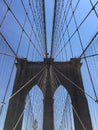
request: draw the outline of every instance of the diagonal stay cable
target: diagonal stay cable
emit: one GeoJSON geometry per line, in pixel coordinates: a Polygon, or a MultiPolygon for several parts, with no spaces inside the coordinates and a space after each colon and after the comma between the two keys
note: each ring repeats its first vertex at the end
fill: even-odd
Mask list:
{"type": "MultiPolygon", "coordinates": [[[[72,34],[70,37],[71,38],[67,40],[63,47],[61,49],[58,53],[56,53],[54,58],[58,57],[58,56],[62,51],[65,47],[66,44],[68,44],[69,40],[71,40],[76,33],[78,29],[79,31],[79,29],[83,24],[86,20],[93,10],[93,7],[84,18],[81,22],[76,29],[72,34]]],[[[98,2],[98,1],[97,1],[94,6],[95,8],[97,6],[98,2]]],[[[60,41],[61,42],[63,37],[64,37],[65,32],[64,32],[62,37],[60,41]]],[[[73,13],[74,13],[74,12],[73,11],[73,13]]]]}
{"type": "Polygon", "coordinates": [[[64,104],[63,113],[61,122],[62,122],[64,115],[64,114],[66,110],[67,105],[68,97],[69,94],[67,93],[64,104]]]}
{"type": "Polygon", "coordinates": [[[81,57],[81,59],[85,59],[98,56],[98,54],[94,54],[90,55],[81,57]]]}
{"type": "MultiPolygon", "coordinates": [[[[5,91],[4,97],[2,102],[4,102],[5,100],[8,89],[9,88],[10,80],[11,80],[11,77],[13,72],[14,66],[15,65],[16,58],[19,58],[17,55],[18,55],[19,49],[21,44],[22,36],[23,36],[23,33],[24,31],[23,30],[24,30],[25,24],[27,19],[28,19],[25,17],[24,23],[23,23],[23,28],[20,36],[19,43],[18,43],[18,47],[17,47],[16,53],[15,52],[16,56],[12,58],[15,58],[12,66],[11,72],[9,77],[8,83],[7,83],[7,86],[5,91]],[[17,56],[17,57],[16,57],[17,56]]],[[[7,45],[10,45],[10,43],[9,44],[5,37],[3,36],[4,37],[3,40],[5,40],[5,41],[7,45]]],[[[1,106],[1,108],[0,108],[0,116],[3,108],[3,106],[1,106]]],[[[9,56],[12,57],[11,55],[8,54],[2,54],[3,55],[9,56]]],[[[29,8],[27,10],[29,10],[29,8]]],[[[10,49],[11,51],[13,51],[10,49]]],[[[1,33],[3,35],[3,34],[1,33]]],[[[10,48],[9,46],[8,46],[10,48]]],[[[27,11],[28,12],[28,11],[27,11]]]]}
{"type": "Polygon", "coordinates": [[[2,33],[0,32],[1,37],[2,37],[12,52],[17,58],[17,56],[15,52],[6,39],[2,33]]]}
{"type": "Polygon", "coordinates": [[[27,82],[19,89],[14,93],[13,92],[13,96],[12,94],[9,98],[7,98],[4,103],[3,101],[0,105],[1,106],[3,106],[5,104],[16,95],[26,87],[26,85],[27,85],[37,77],[46,67],[46,65],[39,71],[41,72],[39,72],[34,76],[27,82]]]}
{"type": "Polygon", "coordinates": [[[86,47],[82,53],[79,58],[81,58],[85,53],[90,46],[97,36],[98,34],[98,32],[95,33],[95,34],[86,47]]]}
{"type": "MultiPolygon", "coordinates": [[[[3,55],[11,57],[16,58],[16,56],[8,54],[9,53],[0,52],[0,55],[3,55]]],[[[17,58],[18,58],[18,57],[17,56],[17,58]]]]}
{"type": "MultiPolygon", "coordinates": [[[[34,5],[32,0],[32,5],[30,0],[27,1],[29,2],[30,10],[31,10],[31,12],[35,26],[36,30],[38,32],[38,36],[40,38],[41,41],[43,41],[44,37],[43,37],[43,33],[45,32],[42,29],[43,29],[43,26],[42,26],[43,22],[40,22],[41,21],[43,20],[43,18],[40,18],[40,19],[38,17],[36,13],[34,5]],[[40,27],[38,26],[40,24],[40,27]],[[39,22],[38,22],[39,21],[39,22]],[[39,28],[40,28],[40,29],[39,28]]],[[[42,10],[39,12],[42,13],[42,10]]],[[[41,44],[45,42],[41,42],[41,44]]],[[[40,6],[42,5],[40,4],[40,6]]],[[[40,16],[41,17],[41,16],[40,16]]],[[[43,48],[44,48],[44,47],[43,48]]]]}
{"type": "MultiPolygon", "coordinates": [[[[67,18],[69,14],[71,6],[72,0],[68,1],[68,2],[64,11],[63,21],[62,22],[60,30],[59,28],[60,39],[59,37],[59,43],[61,43],[60,38],[63,38],[61,37],[64,35],[61,35],[63,32],[65,21],[66,20],[67,22],[67,18]],[[61,32],[62,32],[62,33],[61,34],[61,32]]],[[[66,27],[67,27],[67,26],[66,25],[66,27]]]]}
{"type": "Polygon", "coordinates": [[[83,130],[87,130],[80,118],[76,110],[72,104],[73,103],[71,103],[73,110],[75,113],[77,117],[83,128],[83,130]]]}
{"type": "MultiPolygon", "coordinates": [[[[9,6],[7,6],[7,9],[2,19],[0,24],[0,28],[1,28],[3,23],[4,23],[4,19],[5,20],[8,13],[10,9],[11,5],[12,4],[14,0],[11,0],[9,4],[9,6]]],[[[3,0],[4,2],[6,1],[4,0],[3,0]]]]}
{"type": "Polygon", "coordinates": [[[54,66],[54,69],[63,77],[68,81],[74,85],[76,87],[82,92],[94,101],[97,102],[98,102],[97,100],[96,100],[90,95],[81,88],[75,83],[72,81],[61,72],[54,66]]]}
{"type": "MultiPolygon", "coordinates": [[[[16,58],[20,58],[19,57],[15,57],[14,60],[11,70],[11,71],[8,82],[6,88],[5,93],[3,99],[2,103],[3,102],[4,102],[6,97],[9,86],[12,75],[14,69],[15,61],[16,63],[16,58]]],[[[16,51],[16,55],[18,55],[19,49],[20,47],[23,34],[24,31],[23,30],[25,26],[27,18],[25,17],[23,25],[23,27],[19,40],[18,46],[16,51]]],[[[1,115],[3,108],[3,106],[1,106],[0,111],[0,115],[1,115]]],[[[29,10],[29,9],[30,8],[26,9],[29,10]]],[[[8,43],[9,45],[11,44],[9,43],[8,43]]],[[[6,56],[8,56],[7,54],[6,56]]],[[[7,40],[6,39],[6,41],[7,41],[7,40]]]]}
{"type": "MultiPolygon", "coordinates": [[[[20,115],[16,123],[15,124],[15,125],[12,130],[16,130],[17,127],[20,121],[23,116],[24,113],[27,108],[28,107],[29,108],[30,108],[28,103],[28,106],[27,105],[25,109],[24,107],[24,109],[20,115]]],[[[29,115],[30,114],[26,115],[29,116],[29,115]]]]}
{"type": "MultiPolygon", "coordinates": [[[[42,54],[41,54],[36,46],[32,40],[33,39],[30,39],[30,37],[26,31],[23,27],[19,20],[18,20],[16,16],[10,7],[9,10],[13,16],[20,27],[24,32],[27,37],[27,38],[31,40],[31,42],[34,47],[40,56],[43,58],[42,54]]],[[[6,6],[9,7],[6,1],[4,1],[6,6]]]]}
{"type": "MultiPolygon", "coordinates": [[[[39,39],[40,37],[40,42],[41,44],[45,42],[42,42],[43,38],[41,37],[43,34],[43,30],[42,32],[43,27],[42,26],[41,27],[42,23],[43,18],[41,18],[40,19],[42,10],[39,12],[38,8],[40,7],[37,5],[39,2],[37,0],[36,5],[35,7],[33,0],[32,1],[28,0],[31,11],[33,17],[36,30],[38,34],[39,39]]],[[[42,5],[40,4],[39,4],[40,6],[42,5]]]]}
{"type": "MultiPolygon", "coordinates": [[[[60,26],[61,26],[61,29],[59,29],[59,34],[60,34],[59,41],[60,41],[61,33],[63,31],[64,25],[65,24],[65,20],[67,20],[67,17],[70,9],[71,1],[70,1],[70,4],[68,0],[66,5],[66,7],[64,12],[63,19],[61,22],[60,26]],[[67,7],[68,7],[68,10],[67,7]],[[69,5],[68,5],[69,4],[69,5]],[[67,9],[67,10],[66,9],[67,9]]],[[[67,26],[66,27],[63,35],[62,35],[62,40],[63,40],[64,36],[63,36],[66,32],[69,26],[71,21],[72,21],[72,18],[73,18],[73,12],[68,22],[67,26]]],[[[80,2],[80,0],[78,0],[74,9],[74,14],[77,9],[77,8],[80,2]]],[[[57,51],[59,49],[59,44],[57,44],[57,51]]],[[[58,42],[61,43],[61,42],[58,42]]]]}
{"type": "MultiPolygon", "coordinates": [[[[63,17],[62,19],[63,15],[62,17],[63,13],[64,4],[64,0],[62,0],[61,7],[61,9],[59,6],[60,10],[58,10],[58,17],[56,31],[57,29],[57,33],[58,35],[60,25],[62,25],[59,23],[62,23],[63,17]]],[[[59,3],[60,5],[60,2],[59,3]]],[[[65,8],[66,10],[66,7],[65,8]]]]}
{"type": "Polygon", "coordinates": [[[98,13],[95,8],[93,4],[92,0],[89,0],[90,3],[98,19],[98,13]]]}
{"type": "Polygon", "coordinates": [[[16,123],[13,129],[11,130],[16,130],[17,126],[19,123],[24,113],[25,109],[24,109],[20,115],[19,118],[16,123]]]}
{"type": "MultiPolygon", "coordinates": [[[[92,85],[93,90],[97,101],[97,98],[98,100],[95,88],[92,77],[89,67],[86,57],[85,60],[88,71],[92,85]]],[[[84,51],[83,43],[81,37],[79,30],[77,30],[77,32],[80,43],[82,51],[84,51]]],[[[78,26],[74,12],[73,14],[74,21],[75,23],[77,29],[78,27],[78,26]]],[[[73,8],[71,4],[71,8],[72,12],[73,12],[73,8]]],[[[84,55],[85,57],[85,52],[84,55]]],[[[93,11],[93,8],[92,9],[93,11]]]]}
{"type": "MultiPolygon", "coordinates": [[[[67,103],[69,94],[68,91],[66,97],[65,101],[63,113],[61,123],[61,125],[64,117],[64,112],[65,114],[67,103]]],[[[59,83],[60,84],[62,84],[57,75],[55,71],[54,72],[55,76],[57,80],[59,83]]],[[[64,91],[63,90],[63,92],[64,92],[64,91]]]]}
{"type": "MultiPolygon", "coordinates": [[[[90,43],[87,45],[87,47],[83,50],[82,54],[84,56],[84,58],[92,85],[92,87],[96,98],[96,100],[98,102],[98,97],[97,97],[97,93],[96,93],[95,86],[94,86],[93,78],[92,78],[91,72],[89,66],[87,59],[86,59],[86,56],[85,53],[96,37],[98,33],[97,31],[93,38],[91,39],[90,43]]],[[[97,54],[94,55],[93,56],[97,56],[97,54]]],[[[89,56],[89,57],[92,57],[92,56],[89,56]]],[[[88,58],[88,57],[87,57],[88,58]]]]}
{"type": "Polygon", "coordinates": [[[40,43],[39,42],[37,35],[34,30],[34,28],[29,16],[26,10],[23,0],[21,0],[21,2],[23,6],[25,12],[29,22],[32,29],[35,37],[38,43],[38,44],[42,50],[43,52],[43,48],[42,48],[40,43]]]}

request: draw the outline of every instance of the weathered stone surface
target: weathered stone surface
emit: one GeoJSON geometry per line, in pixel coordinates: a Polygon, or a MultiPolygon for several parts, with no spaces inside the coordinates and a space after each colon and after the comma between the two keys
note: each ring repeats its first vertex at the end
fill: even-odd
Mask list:
{"type": "MultiPolygon", "coordinates": [[[[66,88],[70,95],[73,107],[74,107],[81,121],[86,129],[87,130],[92,130],[92,126],[89,112],[87,100],[85,95],[81,90],[80,92],[79,88],[84,89],[81,76],[80,67],[81,69],[81,64],[79,59],[73,58],[75,59],[71,59],[71,61],[67,62],[54,62],[53,59],[45,59],[44,62],[28,62],[24,59],[18,59],[18,63],[16,64],[17,68],[17,72],[15,82],[13,89],[13,93],[12,94],[16,92],[19,89],[26,83],[29,81],[29,82],[22,91],[21,91],[15,96],[10,100],[7,114],[5,122],[4,130],[12,130],[14,127],[20,115],[24,109],[25,104],[25,100],[28,93],[32,87],[33,86],[37,84],[40,88],[42,91],[44,95],[44,117],[43,130],[54,130],[53,125],[53,95],[55,91],[60,84],[64,86],[66,88]],[[38,80],[42,77],[43,73],[43,70],[40,74],[41,69],[45,66],[46,66],[44,70],[44,78],[43,82],[40,80],[38,80]],[[34,80],[30,81],[38,72],[39,74],[34,80]],[[56,75],[57,76],[60,82],[59,83],[55,76],[56,75]],[[77,85],[78,87],[75,86],[77,85]],[[55,83],[56,81],[56,85],[55,83]]],[[[73,112],[74,114],[75,130],[84,130],[84,129],[76,115],[74,111],[73,112]]],[[[16,130],[21,130],[22,124],[22,118],[16,128],[16,130]]]]}

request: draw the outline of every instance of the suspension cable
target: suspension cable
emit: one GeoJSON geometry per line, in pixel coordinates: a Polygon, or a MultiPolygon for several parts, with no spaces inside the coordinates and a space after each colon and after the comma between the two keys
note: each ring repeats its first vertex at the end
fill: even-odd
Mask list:
{"type": "Polygon", "coordinates": [[[68,81],[74,85],[76,87],[82,92],[85,94],[94,101],[97,102],[97,100],[96,100],[90,95],[81,88],[75,83],[72,81],[61,72],[54,66],[54,69],[62,76],[68,81]]]}
{"type": "Polygon", "coordinates": [[[53,21],[52,30],[52,34],[51,47],[50,57],[52,57],[53,50],[54,38],[54,32],[55,26],[56,14],[56,10],[57,0],[55,0],[54,5],[54,15],[53,19],[54,17],[53,21]]]}
{"type": "MultiPolygon", "coordinates": [[[[30,111],[30,107],[28,107],[27,117],[26,124],[26,130],[29,128],[27,128],[28,124],[30,111]]],[[[28,97],[29,99],[29,94],[28,97]]],[[[29,103],[30,103],[30,102],[29,101],[29,103]]]]}
{"type": "MultiPolygon", "coordinates": [[[[26,22],[27,18],[25,16],[25,18],[22,31],[20,37],[17,49],[15,54],[16,56],[13,63],[11,71],[8,82],[6,88],[4,96],[2,103],[6,102],[5,101],[5,100],[9,86],[12,75],[14,68],[15,63],[19,50],[20,47],[23,34],[23,32],[26,22]]],[[[0,109],[0,115],[1,115],[3,108],[3,104],[0,109]]],[[[8,41],[5,41],[7,44],[8,45],[10,44],[6,42],[8,41]]],[[[29,10],[29,6],[28,9],[26,10],[29,10]]],[[[5,37],[4,39],[6,40],[5,37]]],[[[3,37],[4,37],[4,36],[3,35],[3,37]]],[[[8,47],[9,47],[10,46],[8,46],[8,47]]]]}
{"type": "Polygon", "coordinates": [[[71,102],[71,104],[73,109],[78,119],[82,126],[84,130],[87,130],[79,116],[77,112],[72,104],[71,102]]]}
{"type": "MultiPolygon", "coordinates": [[[[19,26],[24,32],[28,39],[30,39],[30,37],[26,31],[23,27],[20,22],[17,18],[12,10],[8,5],[6,1],[4,1],[5,5],[9,8],[9,10],[15,19],[19,26]]],[[[36,47],[36,46],[32,40],[31,38],[31,42],[34,47],[37,51],[39,55],[43,58],[43,56],[39,51],[37,48],[39,47],[36,47]]],[[[28,16],[27,12],[25,12],[27,17],[28,17],[28,16]]]]}
{"type": "Polygon", "coordinates": [[[82,57],[85,53],[94,40],[98,34],[98,32],[95,33],[95,34],[86,47],[82,53],[79,58],[83,58],[82,57]]]}
{"type": "Polygon", "coordinates": [[[3,52],[0,52],[0,55],[4,55],[10,57],[17,58],[19,58],[13,55],[8,54],[3,52]]]}
{"type": "MultiPolygon", "coordinates": [[[[83,24],[88,17],[91,13],[93,11],[93,7],[88,13],[77,27],[75,31],[74,31],[70,37],[70,40],[69,38],[61,49],[55,56],[54,58],[58,57],[58,56],[62,51],[65,47],[65,45],[67,45],[69,41],[69,39],[70,41],[75,34],[76,34],[77,30],[79,30],[79,29],[83,24]]],[[[64,36],[66,30],[65,30],[61,39],[60,42],[61,44],[62,39],[64,36]]],[[[97,1],[94,6],[95,8],[97,6],[98,2],[98,1],[97,1]]],[[[74,13],[74,12],[73,11],[73,13],[74,13]]],[[[68,26],[67,27],[68,29],[68,26]]]]}
{"type": "Polygon", "coordinates": [[[42,0],[43,6],[43,13],[44,25],[44,33],[45,45],[46,55],[46,59],[47,57],[47,43],[46,30],[46,19],[45,6],[45,0],[42,0]]]}
{"type": "Polygon", "coordinates": [[[16,95],[26,87],[26,85],[27,85],[37,77],[38,77],[41,72],[46,68],[46,66],[44,66],[40,71],[40,72],[39,72],[34,76],[27,82],[19,89],[14,93],[12,94],[14,95],[12,95],[8,98],[4,101],[6,102],[1,103],[0,106],[4,105],[5,104],[16,95]]]}
{"type": "Polygon", "coordinates": [[[41,46],[38,40],[36,33],[35,34],[34,28],[28,14],[25,7],[23,0],[21,0],[21,2],[23,6],[25,12],[29,22],[34,34],[39,45],[41,48],[41,46]]]}
{"type": "Polygon", "coordinates": [[[6,39],[2,33],[0,31],[0,34],[3,39],[6,43],[14,55],[16,58],[17,56],[15,52],[6,39]]]}
{"type": "MultiPolygon", "coordinates": [[[[4,22],[4,20],[5,20],[8,13],[10,9],[10,7],[14,0],[11,0],[9,4],[9,6],[7,6],[7,9],[4,16],[3,17],[3,18],[0,24],[0,29],[1,27],[4,22]]],[[[4,2],[6,1],[4,0],[3,0],[4,2]]]]}
{"type": "Polygon", "coordinates": [[[23,116],[24,112],[25,109],[24,109],[19,117],[19,118],[16,123],[13,129],[14,130],[17,128],[17,124],[18,125],[20,121],[23,116]]]}

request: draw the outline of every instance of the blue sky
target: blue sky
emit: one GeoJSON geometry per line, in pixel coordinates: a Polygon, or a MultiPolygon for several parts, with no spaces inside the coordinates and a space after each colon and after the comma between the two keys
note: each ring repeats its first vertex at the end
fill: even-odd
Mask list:
{"type": "Polygon", "coordinates": [[[53,22],[54,8],[54,0],[45,0],[45,4],[46,8],[45,7],[46,11],[46,23],[47,37],[47,46],[48,44],[47,48],[48,46],[48,51],[50,54],[51,45],[52,31],[53,22]]]}
{"type": "MultiPolygon", "coordinates": [[[[0,29],[0,30],[10,44],[10,45],[14,50],[16,52],[19,42],[20,37],[22,30],[20,26],[17,23],[11,12],[8,12],[6,17],[0,29]]],[[[92,11],[89,16],[79,30],[83,44],[84,49],[85,48],[98,29],[98,20],[94,12],[95,11],[92,11]]],[[[0,87],[1,87],[0,96],[0,102],[2,101],[4,92],[5,92],[6,86],[8,82],[12,67],[13,66],[14,58],[8,57],[9,56],[0,55],[0,82],[2,83],[0,87]]],[[[52,29],[53,17],[54,0],[45,0],[46,20],[46,27],[47,43],[48,51],[50,54],[52,29]]],[[[38,118],[39,122],[38,130],[41,130],[42,119],[43,105],[43,97],[42,92],[37,88],[39,87],[34,87],[31,92],[33,97],[36,92],[36,98],[34,101],[34,113],[35,118],[38,118]],[[40,113],[36,112],[39,111],[39,107],[40,105],[41,109],[40,113]],[[40,103],[38,102],[40,97],[40,103]]],[[[63,91],[66,96],[66,90],[61,86],[56,92],[54,96],[55,100],[55,105],[57,109],[57,117],[55,116],[56,119],[55,124],[55,130],[59,130],[61,119],[62,114],[61,114],[64,108],[64,104],[63,91]],[[57,98],[60,97],[62,98],[57,98]],[[62,109],[59,108],[61,107],[62,109]]],[[[88,13],[92,7],[89,1],[90,0],[80,0],[80,2],[75,14],[77,25],[79,25],[84,18],[88,13]]],[[[40,47],[35,37],[34,33],[32,33],[32,37],[31,38],[33,42],[36,46],[41,55],[39,55],[39,54],[32,44],[30,44],[30,47],[28,57],[28,61],[42,61],[43,59],[43,55],[44,49],[40,47]]],[[[65,55],[65,48],[64,46],[68,39],[68,36],[66,32],[64,36],[64,42],[62,39],[61,43],[58,43],[59,47],[57,51],[53,53],[58,54],[60,54],[54,59],[58,61],[63,61],[70,60],[71,56],[71,54],[69,44],[66,47],[67,56],[68,56],[66,60],[65,55]],[[60,50],[63,48],[63,49],[62,53],[60,50]]],[[[25,18],[25,13],[22,5],[20,0],[13,0],[15,1],[11,4],[11,8],[22,25],[23,25],[25,18]]],[[[84,59],[83,61],[82,59],[83,66],[82,64],[82,74],[86,92],[88,92],[91,96],[95,97],[93,92],[91,83],[90,83],[88,74],[84,59]]],[[[92,114],[92,119],[94,127],[94,130],[97,130],[98,126],[98,118],[97,114],[98,110],[98,104],[97,104],[88,98],[89,105],[91,109],[90,108],[90,112],[94,114],[92,114]]],[[[19,57],[23,57],[24,59],[27,55],[27,51],[29,40],[25,33],[23,33],[21,41],[21,45],[19,49],[18,56],[19,57]]],[[[82,51],[81,48],[80,43],[77,32],[71,40],[71,43],[73,51],[74,57],[79,57],[82,51]]],[[[89,61],[89,65],[91,69],[91,73],[94,77],[93,80],[96,80],[95,85],[97,94],[98,96],[98,85],[97,80],[98,70],[97,68],[98,58],[92,59],[89,61]]],[[[11,55],[13,55],[12,51],[9,48],[6,43],[0,35],[0,52],[7,53],[11,55]]],[[[6,99],[10,96],[13,85],[15,75],[16,71],[16,67],[14,66],[13,72],[11,77],[11,81],[9,85],[8,94],[7,92],[6,99]]],[[[0,0],[0,24],[7,9],[5,4],[3,0],[0,0]]],[[[3,126],[5,114],[6,114],[7,104],[4,108],[2,114],[0,118],[0,130],[3,130],[3,126]]],[[[76,28],[74,21],[74,19],[73,18],[68,28],[70,36],[72,35],[76,28]]],[[[27,20],[25,25],[24,28],[29,36],[31,35],[31,27],[29,21],[27,20]]],[[[75,7],[78,0],[72,0],[73,9],[75,7]]],[[[30,10],[29,11],[28,10],[32,23],[34,19],[32,15],[30,10]]],[[[93,48],[94,52],[98,53],[97,46],[98,45],[94,45],[95,48],[93,48]]],[[[24,0],[24,3],[27,10],[28,7],[28,1],[24,0]]],[[[71,9],[67,18],[67,22],[69,21],[71,14],[71,9]]],[[[94,5],[98,1],[96,0],[91,0],[94,5]]],[[[34,27],[34,31],[37,32],[35,23],[33,23],[34,27]]],[[[57,34],[57,39],[62,36],[62,33],[58,35],[57,34]]],[[[62,32],[64,32],[66,25],[64,24],[62,32]]],[[[98,3],[95,9],[98,13],[98,3]]],[[[4,0],[9,4],[11,0],[4,0]]],[[[66,4],[66,0],[64,0],[64,7],[66,4]]],[[[36,0],[33,0],[35,5],[36,0]]],[[[62,19],[63,13],[63,12],[62,12],[61,17],[62,19]]],[[[88,54],[90,53],[90,49],[87,53],[88,54]]],[[[39,29],[39,23],[37,29],[39,29]]]]}

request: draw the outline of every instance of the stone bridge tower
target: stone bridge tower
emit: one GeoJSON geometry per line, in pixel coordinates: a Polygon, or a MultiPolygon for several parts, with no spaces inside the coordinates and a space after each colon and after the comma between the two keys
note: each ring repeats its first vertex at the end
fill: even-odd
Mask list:
{"type": "MultiPolygon", "coordinates": [[[[37,84],[40,88],[42,91],[44,95],[44,117],[43,130],[54,130],[53,121],[53,95],[55,91],[60,84],[64,86],[67,90],[70,95],[72,104],[76,111],[81,121],[79,121],[74,111],[73,110],[74,118],[75,130],[92,130],[92,126],[90,117],[88,105],[86,97],[84,93],[83,94],[84,89],[81,76],[80,67],[81,69],[81,64],[79,59],[74,58],[67,62],[54,62],[53,59],[45,59],[44,62],[27,62],[26,59],[17,59],[17,65],[16,63],[17,69],[17,71],[14,85],[12,95],[20,89],[22,91],[20,91],[14,95],[15,96],[11,98],[9,104],[6,118],[4,128],[4,130],[13,130],[14,127],[20,115],[24,109],[25,104],[25,100],[28,93],[33,86],[37,84]],[[55,76],[56,75],[57,76],[60,82],[58,82],[55,76]],[[43,81],[40,79],[44,78],[44,80],[43,81]],[[57,82],[57,84],[55,84],[53,83],[57,82]],[[83,128],[83,126],[84,125],[85,128],[83,128]],[[82,125],[81,122],[84,124],[82,125]]],[[[21,130],[22,126],[22,117],[21,119],[18,125],[17,124],[16,130],[21,130]]]]}

